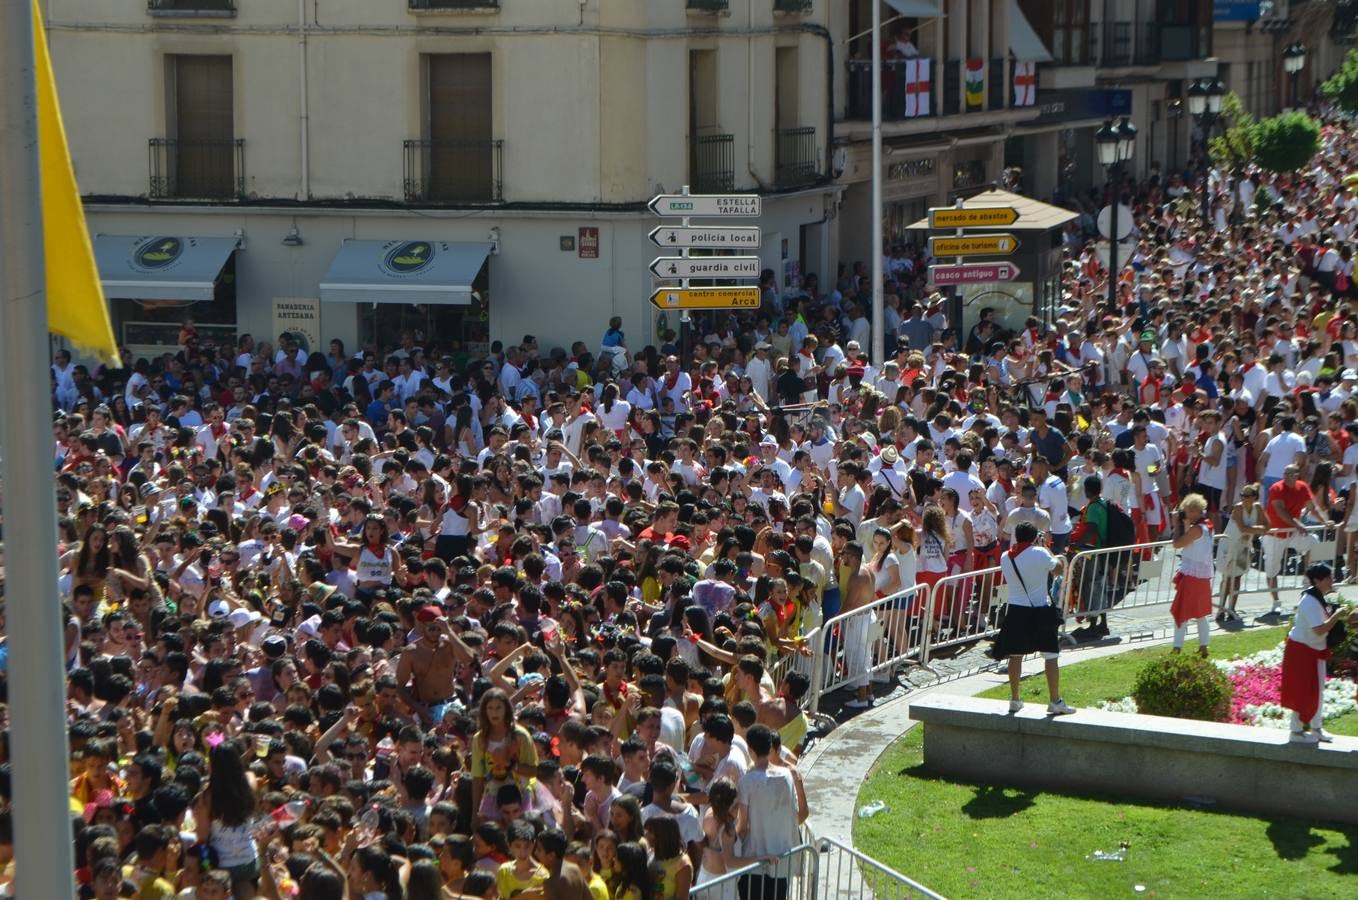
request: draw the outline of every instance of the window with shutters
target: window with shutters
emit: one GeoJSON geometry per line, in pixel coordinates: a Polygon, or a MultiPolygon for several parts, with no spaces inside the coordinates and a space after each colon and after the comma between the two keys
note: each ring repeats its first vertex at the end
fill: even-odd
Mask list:
{"type": "Polygon", "coordinates": [[[406,196],[410,202],[453,203],[494,203],[502,200],[502,142],[493,137],[492,78],[492,54],[435,54],[425,56],[426,103],[424,137],[406,143],[406,196]]]}
{"type": "Polygon", "coordinates": [[[154,197],[197,199],[232,199],[244,196],[244,141],[236,137],[234,115],[233,59],[228,56],[174,55],[167,58],[167,136],[151,140],[151,193],[154,197]]]}

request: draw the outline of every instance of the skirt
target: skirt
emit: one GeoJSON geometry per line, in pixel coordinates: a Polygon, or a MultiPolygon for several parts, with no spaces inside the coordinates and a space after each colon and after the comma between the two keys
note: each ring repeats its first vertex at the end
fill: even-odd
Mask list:
{"type": "Polygon", "coordinates": [[[1235,577],[1242,576],[1248,572],[1250,565],[1252,553],[1252,541],[1242,536],[1229,536],[1222,539],[1217,548],[1216,563],[1217,571],[1224,577],[1235,577]]]}
{"type": "MultiPolygon", "coordinates": [[[[732,878],[719,885],[715,890],[711,889],[702,892],[703,897],[713,900],[736,900],[739,896],[737,886],[739,878],[732,878]]],[[[696,886],[700,887],[719,878],[726,877],[723,875],[718,875],[713,873],[704,866],[700,866],[697,877],[696,886]]]]}
{"type": "Polygon", "coordinates": [[[1213,606],[1212,593],[1212,579],[1190,576],[1179,572],[1174,577],[1176,591],[1170,610],[1176,626],[1181,626],[1192,620],[1211,616],[1213,606]]]}
{"type": "Polygon", "coordinates": [[[1009,604],[1007,608],[1005,617],[991,654],[996,658],[1025,655],[1036,652],[1049,653],[1059,653],[1059,640],[1058,633],[1060,622],[1057,612],[1050,606],[1034,607],[1009,604]]]}

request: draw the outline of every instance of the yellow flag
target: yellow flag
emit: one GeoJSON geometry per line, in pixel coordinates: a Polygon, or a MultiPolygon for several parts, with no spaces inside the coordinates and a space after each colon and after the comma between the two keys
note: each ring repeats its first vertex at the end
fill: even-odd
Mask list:
{"type": "Polygon", "coordinates": [[[38,0],[34,0],[33,7],[42,199],[43,208],[48,329],[72,341],[80,349],[116,366],[118,354],[68,149],[38,0]]]}

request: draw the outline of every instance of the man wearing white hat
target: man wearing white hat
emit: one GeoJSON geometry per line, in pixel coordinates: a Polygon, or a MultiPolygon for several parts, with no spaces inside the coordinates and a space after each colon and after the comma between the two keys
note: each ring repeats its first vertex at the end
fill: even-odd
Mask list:
{"type": "Polygon", "coordinates": [[[770,357],[771,345],[766,341],[761,340],[755,344],[753,357],[745,364],[745,375],[750,378],[753,389],[758,396],[766,401],[770,400],[770,393],[773,371],[773,366],[770,357]]]}

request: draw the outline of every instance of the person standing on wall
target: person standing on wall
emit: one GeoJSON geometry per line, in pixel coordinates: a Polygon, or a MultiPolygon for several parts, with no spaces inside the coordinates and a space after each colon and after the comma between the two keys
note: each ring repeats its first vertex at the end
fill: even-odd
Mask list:
{"type": "Polygon", "coordinates": [[[1331,742],[1333,737],[1322,729],[1325,662],[1330,656],[1330,646],[1344,641],[1346,629],[1343,624],[1346,617],[1350,623],[1358,621],[1358,614],[1348,614],[1343,606],[1328,604],[1324,598],[1333,586],[1333,571],[1326,563],[1314,563],[1305,571],[1311,585],[1303,593],[1285,645],[1280,692],[1280,705],[1292,710],[1290,740],[1299,743],[1331,742]]]}
{"type": "Polygon", "coordinates": [[[991,652],[994,659],[1008,658],[1008,675],[1011,692],[1010,713],[1016,713],[1023,708],[1020,691],[1023,655],[1039,651],[1043,657],[1049,693],[1048,715],[1063,715],[1075,712],[1060,696],[1058,663],[1059,645],[1058,631],[1062,621],[1061,611],[1053,605],[1048,589],[1048,580],[1052,572],[1065,566],[1065,560],[1037,544],[1038,530],[1031,522],[1022,522],[1014,530],[1015,543],[1001,556],[1001,570],[1008,589],[1008,606],[1004,622],[991,652]]]}

